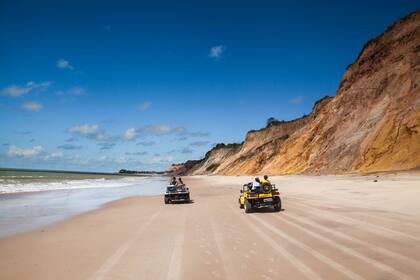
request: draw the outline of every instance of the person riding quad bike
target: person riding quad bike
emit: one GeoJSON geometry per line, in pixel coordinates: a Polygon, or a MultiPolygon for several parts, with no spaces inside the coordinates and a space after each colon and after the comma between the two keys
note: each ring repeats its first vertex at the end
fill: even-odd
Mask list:
{"type": "Polygon", "coordinates": [[[257,177],[254,182],[250,183],[244,184],[242,190],[240,190],[240,196],[238,200],[240,208],[245,208],[245,213],[249,213],[256,209],[266,207],[271,207],[275,211],[281,211],[281,201],[279,192],[275,185],[270,183],[270,181],[268,181],[268,177],[264,176],[264,180],[261,180],[257,177]]]}

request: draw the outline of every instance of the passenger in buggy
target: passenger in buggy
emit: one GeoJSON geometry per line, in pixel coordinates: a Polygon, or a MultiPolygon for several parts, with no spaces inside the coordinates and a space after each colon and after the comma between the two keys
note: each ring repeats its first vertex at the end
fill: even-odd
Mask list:
{"type": "Polygon", "coordinates": [[[185,185],[184,182],[183,182],[181,177],[179,177],[178,180],[178,185],[181,186],[185,185]]]}
{"type": "Polygon", "coordinates": [[[178,184],[176,178],[177,177],[172,177],[170,182],[169,185],[176,186],[178,184]]]}
{"type": "Polygon", "coordinates": [[[253,182],[252,181],[252,186],[251,190],[254,191],[255,191],[259,190],[261,186],[261,182],[259,178],[257,176],[253,182]]]}
{"type": "Polygon", "coordinates": [[[263,179],[261,180],[260,181],[262,185],[267,185],[265,184],[271,185],[271,181],[269,180],[267,175],[264,175],[263,179]]]}

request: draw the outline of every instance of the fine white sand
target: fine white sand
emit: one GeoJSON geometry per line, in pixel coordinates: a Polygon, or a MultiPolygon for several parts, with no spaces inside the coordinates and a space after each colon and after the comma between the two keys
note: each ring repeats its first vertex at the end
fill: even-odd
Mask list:
{"type": "Polygon", "coordinates": [[[38,230],[0,240],[0,279],[273,279],[416,279],[420,273],[420,175],[390,175],[377,177],[373,176],[288,176],[271,178],[281,191],[284,210],[279,212],[259,211],[247,215],[238,206],[237,201],[241,185],[253,178],[246,177],[194,177],[185,179],[191,190],[194,203],[188,204],[164,205],[162,196],[133,197],[113,202],[105,207],[38,230]]]}

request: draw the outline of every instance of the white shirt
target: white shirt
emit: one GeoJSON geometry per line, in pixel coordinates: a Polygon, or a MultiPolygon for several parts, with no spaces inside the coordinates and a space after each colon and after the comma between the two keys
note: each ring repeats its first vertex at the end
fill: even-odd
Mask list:
{"type": "Polygon", "coordinates": [[[259,182],[255,181],[253,181],[252,185],[252,189],[255,190],[256,188],[261,186],[261,184],[259,182]]]}

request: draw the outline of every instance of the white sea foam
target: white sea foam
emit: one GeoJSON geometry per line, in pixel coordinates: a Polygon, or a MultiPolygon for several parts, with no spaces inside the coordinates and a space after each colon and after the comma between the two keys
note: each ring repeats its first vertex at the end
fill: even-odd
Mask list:
{"type": "Polygon", "coordinates": [[[96,179],[68,180],[59,181],[51,182],[33,182],[23,183],[18,181],[10,180],[0,180],[0,194],[9,193],[34,192],[57,190],[87,189],[92,188],[107,188],[126,187],[130,186],[143,185],[152,179],[151,178],[145,177],[123,177],[125,178],[111,179],[106,179],[102,178],[96,179]]]}

